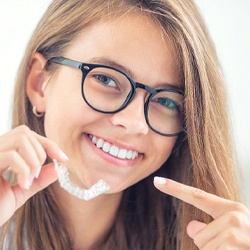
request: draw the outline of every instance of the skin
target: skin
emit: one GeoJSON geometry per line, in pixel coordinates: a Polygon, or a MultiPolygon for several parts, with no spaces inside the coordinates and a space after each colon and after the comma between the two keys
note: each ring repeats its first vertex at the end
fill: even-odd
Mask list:
{"type": "Polygon", "coordinates": [[[5,134],[0,137],[0,163],[1,161],[0,170],[0,200],[1,208],[0,225],[3,225],[13,214],[17,209],[21,206],[33,195],[56,180],[57,178],[56,174],[54,170],[53,164],[44,165],[42,170],[40,166],[45,162],[47,155],[60,161],[65,162],[67,159],[64,154],[55,143],[33,132],[28,128],[24,126],[21,126],[5,134]],[[3,172],[10,166],[11,170],[17,174],[17,183],[11,187],[3,177],[3,172]],[[39,178],[34,177],[38,175],[39,173],[39,178]],[[33,187],[30,187],[31,183],[33,187]]]}
{"type": "MultiPolygon", "coordinates": [[[[144,113],[144,105],[147,94],[144,90],[138,89],[135,97],[127,108],[118,113],[109,115],[94,111],[83,100],[81,94],[81,71],[67,66],[60,66],[57,71],[50,75],[43,70],[46,60],[40,53],[34,53],[30,61],[26,90],[31,103],[36,106],[38,112],[45,113],[45,124],[46,140],[53,142],[69,157],[67,164],[72,182],[83,188],[88,188],[100,179],[104,179],[110,185],[110,191],[106,194],[87,202],[78,199],[64,191],[57,182],[52,184],[52,188],[57,195],[57,199],[75,235],[75,249],[96,249],[112,225],[120,202],[123,190],[156,171],[168,158],[176,141],[176,137],[164,137],[150,130],[145,120],[144,113]],[[89,139],[88,134],[94,135],[116,145],[120,148],[131,149],[138,152],[139,156],[133,160],[121,160],[110,155],[97,148],[89,139]],[[78,223],[82,220],[86,223],[78,223]]],[[[160,88],[162,83],[169,83],[175,85],[180,85],[179,78],[178,65],[168,41],[163,40],[160,27],[146,17],[135,14],[131,14],[113,21],[103,21],[84,30],[79,35],[71,44],[63,56],[79,61],[100,63],[105,64],[103,58],[114,61],[124,67],[134,80],[148,85],[154,88],[160,88]],[[134,42],[128,43],[128,38],[134,42]]],[[[43,163],[47,155],[51,158],[57,158],[52,154],[48,154],[41,144],[30,153],[31,143],[24,143],[16,150],[14,135],[10,149],[15,151],[26,164],[27,173],[24,177],[18,163],[14,164],[16,168],[12,170],[19,174],[18,183],[21,187],[29,188],[25,184],[27,180],[31,183],[38,170],[43,163]],[[41,150],[42,157],[39,156],[38,150],[41,150]]],[[[16,196],[21,195],[22,201],[20,205],[34,192],[36,184],[41,180],[44,167],[41,173],[28,191],[16,194],[16,196]]],[[[33,140],[37,135],[25,128],[29,137],[33,140]]],[[[39,184],[44,187],[55,179],[39,184]]],[[[58,161],[66,162],[65,159],[57,157],[58,161]]],[[[13,213],[16,205],[13,198],[13,213]]],[[[3,141],[12,134],[2,137],[3,141]]],[[[16,133],[21,132],[16,128],[16,133]]],[[[10,190],[14,187],[7,186],[10,190]]],[[[7,195],[5,199],[7,204],[7,195]]]]}
{"type": "MultiPolygon", "coordinates": [[[[118,113],[108,115],[94,111],[83,101],[80,90],[81,71],[63,66],[50,79],[44,90],[44,101],[46,105],[45,128],[47,137],[56,142],[69,157],[68,167],[70,171],[71,181],[82,187],[89,187],[100,179],[104,179],[110,186],[109,194],[97,198],[87,204],[74,198],[63,191],[56,183],[53,187],[59,195],[62,206],[74,227],[76,235],[77,248],[85,247],[87,249],[86,245],[93,246],[93,242],[99,242],[111,226],[118,208],[123,190],[144,178],[159,168],[169,156],[176,141],[176,137],[164,137],[151,131],[146,123],[143,110],[146,94],[144,90],[138,90],[137,95],[127,108],[118,113]],[[95,147],[88,138],[88,133],[123,148],[135,150],[140,154],[135,160],[121,160],[107,154],[95,147]],[[89,222],[84,225],[79,225],[79,220],[89,222]],[[98,221],[98,225],[92,223],[94,219],[98,221]],[[96,209],[102,206],[102,210],[96,209]],[[59,113],[58,110],[65,110],[59,113]],[[80,234],[76,232],[85,232],[80,234]]],[[[114,61],[133,72],[133,79],[156,88],[158,83],[178,83],[178,76],[177,63],[167,41],[162,40],[160,28],[144,17],[138,17],[138,15],[131,15],[112,22],[101,22],[86,30],[75,40],[63,56],[79,61],[101,63],[103,58],[114,61]],[[128,37],[133,40],[133,43],[125,43],[128,37]],[[138,24],[138,27],[134,26],[134,22],[138,24]]]]}
{"type": "MultiPolygon", "coordinates": [[[[80,90],[81,71],[63,65],[51,79],[45,90],[46,113],[45,120],[45,129],[47,137],[56,142],[70,158],[68,166],[72,177],[72,181],[83,187],[88,187],[96,183],[99,179],[103,179],[110,185],[112,194],[121,191],[149,175],[161,166],[169,156],[176,141],[176,137],[164,137],[155,133],[149,129],[144,117],[144,103],[147,92],[138,89],[136,96],[127,108],[117,113],[108,115],[94,111],[83,101],[80,90]],[[88,139],[88,133],[116,145],[120,148],[131,149],[139,152],[139,156],[134,160],[120,160],[98,150],[88,139]],[[58,110],[65,110],[59,113],[58,110]]],[[[114,61],[129,69],[134,75],[133,79],[154,87],[160,82],[178,83],[178,77],[177,64],[167,42],[163,41],[161,37],[160,28],[146,19],[134,16],[117,20],[116,22],[102,22],[84,31],[66,52],[64,56],[78,61],[91,62],[95,59],[96,63],[102,62],[103,58],[114,61]],[[133,40],[133,43],[124,43],[128,37],[133,40]],[[133,21],[137,23],[140,28],[140,33],[137,26],[132,25],[133,21]],[[147,27],[142,24],[147,21],[147,27]]]]}
{"type": "MultiPolygon", "coordinates": [[[[11,186],[1,177],[0,185],[1,225],[31,196],[40,190],[51,184],[63,211],[75,235],[75,249],[96,249],[100,245],[109,229],[112,225],[120,202],[123,190],[144,178],[158,169],[168,158],[176,141],[176,137],[163,137],[150,130],[145,121],[143,108],[146,96],[146,92],[140,89],[133,100],[127,108],[115,114],[102,114],[91,109],[82,99],[80,89],[81,71],[63,65],[52,75],[45,74],[43,70],[46,60],[41,54],[34,53],[30,61],[30,69],[27,80],[27,94],[32,104],[37,107],[37,112],[45,112],[45,130],[47,138],[43,138],[24,126],[19,127],[0,137],[0,170],[1,176],[8,166],[17,174],[17,185],[11,186]],[[98,197],[88,202],[80,200],[64,191],[56,181],[57,177],[52,164],[41,167],[44,163],[47,156],[60,162],[66,162],[69,169],[71,181],[85,189],[100,179],[104,179],[111,187],[109,193],[98,197]],[[134,160],[121,160],[111,156],[96,148],[89,139],[88,134],[94,135],[112,143],[121,148],[132,149],[139,152],[139,156],[134,160]]],[[[160,28],[150,20],[137,14],[130,14],[114,21],[103,21],[82,31],[77,39],[73,41],[63,56],[79,61],[102,63],[104,58],[117,62],[131,72],[133,80],[146,84],[154,88],[158,87],[159,83],[168,83],[180,85],[179,79],[178,64],[168,41],[162,39],[162,34],[160,28]]],[[[210,214],[213,207],[210,202],[217,207],[222,204],[225,208],[230,201],[226,201],[208,194],[192,196],[190,188],[174,182],[167,182],[171,184],[155,184],[160,190],[175,196],[194,205],[210,214]]],[[[213,230],[207,228],[214,227],[193,221],[189,225],[187,231],[200,249],[217,249],[214,240],[213,230]]],[[[243,233],[249,231],[249,225],[240,227],[243,233]]],[[[242,214],[249,219],[248,209],[242,209],[242,214]]],[[[228,244],[226,240],[217,241],[217,246],[228,244]]],[[[220,220],[226,229],[229,224],[224,220],[220,220]]],[[[215,225],[216,231],[220,228],[215,225]]]]}
{"type": "Polygon", "coordinates": [[[189,223],[187,227],[187,232],[199,249],[205,250],[226,249],[235,249],[242,250],[250,248],[250,241],[249,237],[250,227],[250,212],[245,206],[239,203],[224,199],[196,188],[184,185],[174,181],[160,177],[156,177],[153,184],[161,191],[184,201],[198,208],[208,214],[212,216],[214,220],[211,223],[207,224],[194,220],[189,223]]]}

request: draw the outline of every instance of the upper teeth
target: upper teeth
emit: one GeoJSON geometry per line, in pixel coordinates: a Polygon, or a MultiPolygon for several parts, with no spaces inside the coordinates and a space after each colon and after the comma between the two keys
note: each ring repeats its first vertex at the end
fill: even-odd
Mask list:
{"type": "Polygon", "coordinates": [[[95,136],[89,135],[89,136],[92,141],[97,147],[101,149],[105,152],[111,154],[111,155],[121,159],[134,159],[138,156],[138,152],[132,150],[122,149],[119,148],[115,145],[113,145],[108,142],[107,142],[100,138],[98,138],[95,136]]]}

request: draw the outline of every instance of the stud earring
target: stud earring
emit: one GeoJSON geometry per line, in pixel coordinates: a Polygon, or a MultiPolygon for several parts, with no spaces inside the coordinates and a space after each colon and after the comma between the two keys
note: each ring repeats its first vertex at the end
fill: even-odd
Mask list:
{"type": "Polygon", "coordinates": [[[36,107],[37,106],[33,106],[33,110],[32,108],[33,113],[35,116],[41,118],[39,117],[43,117],[44,113],[37,112],[36,107]]]}

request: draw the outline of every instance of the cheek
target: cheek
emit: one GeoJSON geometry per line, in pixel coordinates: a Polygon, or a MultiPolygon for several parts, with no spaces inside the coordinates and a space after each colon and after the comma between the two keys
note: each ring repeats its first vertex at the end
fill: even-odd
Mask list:
{"type": "Polygon", "coordinates": [[[160,166],[158,168],[164,164],[164,162],[168,159],[172,152],[172,151],[177,139],[176,137],[163,137],[155,144],[155,148],[153,149],[156,153],[155,154],[155,160],[159,163],[156,165],[160,166]]]}
{"type": "Polygon", "coordinates": [[[80,139],[82,133],[87,126],[93,126],[97,121],[101,119],[102,114],[97,112],[93,110],[86,104],[81,95],[80,88],[75,88],[71,86],[67,87],[65,83],[64,88],[58,87],[58,85],[53,86],[53,88],[48,89],[46,95],[46,108],[44,125],[45,129],[45,133],[47,137],[57,143],[62,149],[66,149],[71,145],[77,143],[80,139]]]}
{"type": "MultiPolygon", "coordinates": [[[[171,154],[171,153],[176,141],[176,137],[161,137],[163,138],[158,137],[158,140],[154,140],[148,143],[148,150],[146,154],[146,156],[142,164],[138,169],[137,167],[137,173],[133,173],[133,176],[129,179],[132,183],[136,183],[139,180],[143,179],[158,170],[166,161],[171,154]]],[[[153,137],[156,134],[152,134],[153,137]]]]}
{"type": "Polygon", "coordinates": [[[51,139],[54,140],[61,136],[61,137],[68,132],[70,127],[77,124],[81,119],[82,112],[83,106],[83,99],[82,101],[80,90],[79,91],[75,88],[70,88],[62,82],[63,89],[57,82],[53,82],[49,88],[45,91],[46,107],[44,124],[46,136],[51,139]]]}

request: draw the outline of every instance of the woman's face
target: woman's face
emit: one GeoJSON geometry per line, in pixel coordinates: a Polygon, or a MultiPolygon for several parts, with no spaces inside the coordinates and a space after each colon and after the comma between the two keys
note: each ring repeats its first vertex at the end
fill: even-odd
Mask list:
{"type": "MultiPolygon", "coordinates": [[[[92,110],[84,101],[81,94],[81,82],[82,74],[80,70],[65,66],[59,66],[58,70],[51,78],[45,89],[46,112],[45,119],[45,128],[46,136],[57,143],[70,159],[68,165],[71,181],[84,188],[91,186],[100,179],[105,180],[111,188],[110,193],[118,192],[139,181],[158,169],[168,158],[176,141],[176,137],[164,137],[150,130],[144,116],[144,105],[147,94],[145,90],[137,89],[137,94],[129,105],[123,110],[114,114],[105,114],[92,110]],[[139,155],[134,159],[123,159],[115,157],[99,148],[91,141],[92,136],[116,146],[125,153],[131,150],[139,155]]],[[[161,83],[179,84],[177,61],[168,41],[163,39],[161,28],[147,17],[136,14],[128,14],[113,21],[103,21],[84,30],[72,43],[63,56],[75,60],[87,63],[105,64],[111,62],[123,67],[133,75],[133,80],[155,88],[161,83]]]]}

